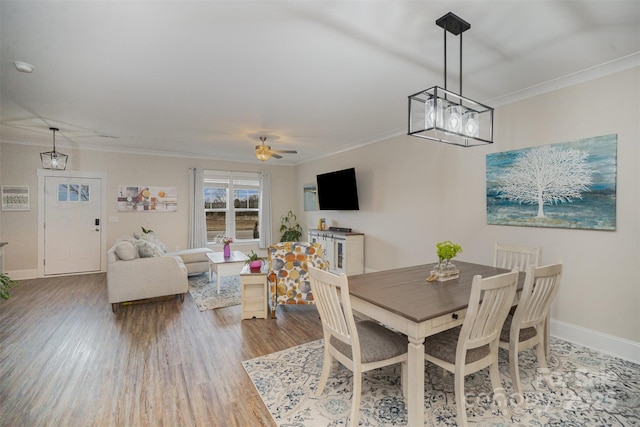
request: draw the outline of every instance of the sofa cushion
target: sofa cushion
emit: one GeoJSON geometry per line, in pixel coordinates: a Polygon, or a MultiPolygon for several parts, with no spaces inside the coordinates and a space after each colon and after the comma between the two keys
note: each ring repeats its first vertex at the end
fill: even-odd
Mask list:
{"type": "Polygon", "coordinates": [[[123,240],[116,244],[114,249],[116,254],[120,260],[129,261],[138,258],[138,249],[129,241],[123,240]]]}
{"type": "Polygon", "coordinates": [[[207,253],[212,253],[213,251],[208,248],[194,248],[190,249],[186,249],[171,253],[173,255],[177,255],[182,259],[185,264],[203,262],[208,262],[207,253]]]}
{"type": "Polygon", "coordinates": [[[157,257],[162,256],[166,253],[153,243],[147,240],[138,239],[135,244],[139,254],[140,258],[157,257]]]}

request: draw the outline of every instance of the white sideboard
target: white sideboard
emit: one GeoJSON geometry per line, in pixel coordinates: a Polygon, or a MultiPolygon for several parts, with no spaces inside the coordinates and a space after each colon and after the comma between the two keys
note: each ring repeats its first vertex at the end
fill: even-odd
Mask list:
{"type": "Polygon", "coordinates": [[[362,233],[312,229],[308,231],[308,240],[312,243],[318,243],[322,245],[324,252],[325,259],[329,262],[329,270],[337,274],[344,273],[348,275],[360,274],[364,273],[364,234],[362,233]]]}

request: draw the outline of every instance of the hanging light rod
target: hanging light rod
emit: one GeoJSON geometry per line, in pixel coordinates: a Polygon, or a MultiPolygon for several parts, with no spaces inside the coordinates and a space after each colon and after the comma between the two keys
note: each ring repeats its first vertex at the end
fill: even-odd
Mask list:
{"type": "Polygon", "coordinates": [[[451,12],[436,20],[436,24],[444,29],[444,88],[436,86],[408,96],[408,135],[466,147],[489,144],[493,143],[493,108],[462,96],[462,33],[471,28],[470,24],[451,12]],[[447,89],[447,32],[460,37],[460,55],[459,94],[447,89]]]}
{"type": "Polygon", "coordinates": [[[65,170],[67,164],[68,156],[60,152],[57,152],[55,146],[55,133],[60,129],[53,127],[48,128],[53,132],[53,151],[45,152],[40,154],[43,169],[60,170],[65,170]]]}

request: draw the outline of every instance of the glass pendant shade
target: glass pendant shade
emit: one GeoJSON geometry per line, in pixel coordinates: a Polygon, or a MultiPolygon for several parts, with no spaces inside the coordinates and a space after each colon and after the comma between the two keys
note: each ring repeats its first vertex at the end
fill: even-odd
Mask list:
{"type": "Polygon", "coordinates": [[[60,129],[54,128],[50,128],[53,132],[53,151],[46,152],[40,153],[41,161],[43,169],[58,170],[65,170],[67,164],[68,156],[60,152],[57,152],[55,148],[55,132],[60,129]]]}
{"type": "Polygon", "coordinates": [[[464,129],[463,133],[470,137],[476,137],[479,135],[478,118],[478,113],[474,111],[468,111],[464,114],[463,123],[464,129]]]}
{"type": "Polygon", "coordinates": [[[442,127],[443,119],[443,107],[441,102],[436,98],[432,98],[427,101],[426,110],[426,116],[425,118],[426,122],[425,126],[428,128],[438,127],[442,127]]]}
{"type": "Polygon", "coordinates": [[[460,133],[462,129],[462,108],[457,105],[452,105],[447,108],[446,121],[446,127],[448,131],[452,132],[456,132],[460,133]]]}

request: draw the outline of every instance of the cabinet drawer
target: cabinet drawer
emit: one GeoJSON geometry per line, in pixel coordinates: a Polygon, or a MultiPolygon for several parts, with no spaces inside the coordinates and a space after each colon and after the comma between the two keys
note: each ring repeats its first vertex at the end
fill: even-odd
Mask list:
{"type": "Polygon", "coordinates": [[[261,298],[265,298],[265,290],[264,286],[261,282],[260,284],[253,284],[255,285],[249,284],[244,286],[243,289],[243,296],[246,298],[257,297],[261,298]]]}
{"type": "Polygon", "coordinates": [[[461,310],[451,313],[432,319],[431,323],[433,329],[435,329],[439,332],[443,331],[462,324],[466,314],[467,308],[461,310]]]}

